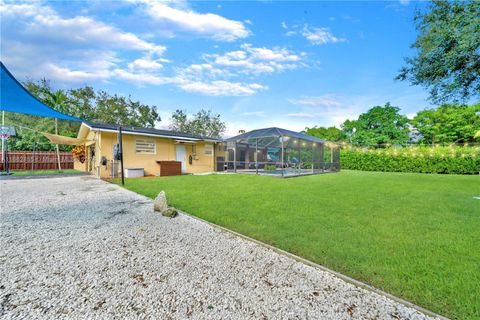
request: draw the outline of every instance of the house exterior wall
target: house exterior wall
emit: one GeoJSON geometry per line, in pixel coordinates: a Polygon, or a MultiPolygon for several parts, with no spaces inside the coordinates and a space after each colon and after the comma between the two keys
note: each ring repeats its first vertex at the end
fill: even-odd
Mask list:
{"type": "MultiPolygon", "coordinates": [[[[85,147],[85,160],[82,164],[77,158],[74,158],[74,169],[81,171],[87,172],[91,171],[90,169],[92,165],[91,160],[89,156],[89,148],[91,147],[85,147]]],[[[93,131],[89,131],[85,138],[86,139],[91,140],[95,140],[95,134],[93,131]]]]}
{"type": "MultiPolygon", "coordinates": [[[[123,150],[124,168],[143,168],[146,175],[159,175],[160,171],[159,164],[155,161],[169,161],[176,160],[176,141],[172,139],[149,136],[133,135],[123,133],[123,150]],[[155,142],[155,154],[146,154],[136,153],[136,140],[147,140],[155,142]]],[[[118,137],[117,133],[109,132],[96,132],[90,131],[88,135],[88,139],[97,140],[94,146],[95,156],[92,158],[89,147],[86,147],[87,151],[87,160],[85,164],[81,164],[77,160],[76,168],[83,171],[89,171],[98,176],[104,178],[111,177],[113,153],[113,147],[117,142],[118,137]],[[101,160],[104,156],[107,160],[107,165],[101,165],[101,160]]],[[[192,144],[185,143],[186,159],[186,173],[192,173],[213,172],[214,168],[215,150],[213,142],[207,142],[199,141],[192,149],[192,144]],[[206,155],[205,153],[205,145],[211,145],[212,155],[206,155]],[[189,163],[189,156],[192,156],[192,164],[189,163]],[[196,150],[196,154],[192,153],[196,150]]]]}
{"type": "Polygon", "coordinates": [[[192,173],[213,172],[215,168],[214,160],[215,158],[215,151],[214,144],[209,142],[202,142],[195,143],[195,147],[192,148],[192,145],[186,145],[186,169],[187,173],[192,173]],[[212,153],[209,155],[205,154],[206,145],[210,145],[212,153]],[[192,165],[189,164],[189,156],[192,156],[192,165]]]}
{"type": "Polygon", "coordinates": [[[74,169],[80,171],[87,171],[87,161],[86,161],[83,163],[82,163],[76,158],[74,158],[74,169]]]}

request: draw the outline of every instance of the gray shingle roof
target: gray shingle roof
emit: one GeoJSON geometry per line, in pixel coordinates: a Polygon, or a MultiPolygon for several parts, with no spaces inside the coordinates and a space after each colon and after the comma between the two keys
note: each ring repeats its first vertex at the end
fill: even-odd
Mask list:
{"type": "MultiPolygon", "coordinates": [[[[195,135],[167,130],[158,129],[152,128],[146,128],[130,126],[122,126],[122,132],[126,133],[130,133],[154,135],[165,137],[179,138],[184,139],[200,140],[221,141],[220,139],[207,137],[205,136],[195,135]]],[[[95,123],[86,123],[86,125],[93,129],[104,130],[109,130],[118,131],[118,125],[105,124],[95,123]]]]}
{"type": "Polygon", "coordinates": [[[235,141],[247,139],[263,138],[268,137],[277,137],[284,136],[309,141],[311,142],[324,143],[324,140],[302,133],[296,132],[289,130],[276,127],[272,127],[270,128],[266,128],[254,130],[226,139],[226,141],[235,141]]]}

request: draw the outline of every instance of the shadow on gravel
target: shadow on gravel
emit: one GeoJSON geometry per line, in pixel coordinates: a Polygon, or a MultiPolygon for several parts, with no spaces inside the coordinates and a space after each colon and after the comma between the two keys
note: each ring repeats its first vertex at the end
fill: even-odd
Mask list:
{"type": "Polygon", "coordinates": [[[32,179],[36,179],[55,178],[72,177],[79,176],[90,177],[90,174],[85,172],[80,172],[78,173],[68,173],[60,174],[34,175],[14,175],[16,174],[8,175],[2,175],[0,176],[0,180],[13,180],[32,179]]]}

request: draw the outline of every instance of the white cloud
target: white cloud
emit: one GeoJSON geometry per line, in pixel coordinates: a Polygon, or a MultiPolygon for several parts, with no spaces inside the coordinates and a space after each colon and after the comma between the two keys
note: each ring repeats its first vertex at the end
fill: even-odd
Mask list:
{"type": "Polygon", "coordinates": [[[139,85],[150,84],[158,85],[163,84],[175,82],[173,78],[162,77],[151,73],[143,72],[131,72],[126,70],[120,69],[116,69],[113,71],[113,75],[118,78],[132,82],[139,85]]]}
{"type": "Polygon", "coordinates": [[[193,64],[185,68],[178,70],[177,74],[183,78],[188,79],[213,79],[221,77],[226,77],[229,75],[227,70],[217,68],[212,65],[207,63],[201,64],[193,64]]]}
{"type": "Polygon", "coordinates": [[[197,93],[210,96],[248,96],[256,93],[260,91],[267,90],[268,86],[254,82],[248,83],[237,80],[233,81],[230,79],[246,75],[253,76],[261,74],[268,74],[285,70],[296,68],[298,63],[303,59],[305,53],[297,54],[291,52],[285,48],[266,48],[254,47],[249,44],[244,44],[240,46],[240,50],[230,51],[223,54],[205,54],[203,57],[206,63],[192,64],[183,68],[178,68],[176,72],[177,84],[184,91],[197,93]]]}
{"type": "MultiPolygon", "coordinates": [[[[52,8],[40,2],[35,1],[27,3],[0,3],[0,10],[2,22],[2,59],[11,69],[15,69],[17,76],[43,78],[65,82],[89,82],[101,80],[107,80],[115,74],[114,70],[118,68],[120,63],[127,62],[121,55],[125,52],[140,53],[145,56],[158,59],[165,52],[166,47],[143,39],[132,33],[123,31],[113,26],[86,16],[63,17],[52,8]]],[[[146,57],[130,62],[132,67],[147,67],[146,57]]],[[[155,67],[153,60],[149,67],[155,67]]]]}
{"type": "Polygon", "coordinates": [[[399,1],[401,5],[405,5],[405,6],[409,5],[410,1],[411,0],[399,0],[399,1]]]}
{"type": "MultiPolygon", "coordinates": [[[[319,28],[311,26],[305,23],[302,27],[298,25],[293,25],[290,30],[285,33],[285,36],[289,37],[297,35],[302,36],[309,41],[312,45],[323,45],[329,43],[335,43],[348,41],[346,39],[338,37],[334,35],[330,32],[328,28],[324,27],[319,28]]],[[[329,20],[334,20],[333,16],[329,20]]]]}
{"type": "Polygon", "coordinates": [[[293,54],[285,48],[279,48],[277,47],[272,49],[264,48],[256,48],[249,44],[245,44],[240,47],[245,50],[251,54],[252,58],[261,60],[265,60],[281,62],[289,61],[293,62],[301,59],[301,57],[295,54],[293,54]]]}
{"type": "Polygon", "coordinates": [[[46,42],[46,44],[63,41],[68,45],[89,46],[93,46],[99,48],[123,48],[138,51],[148,51],[160,55],[164,53],[166,47],[142,40],[133,33],[122,31],[112,26],[85,16],[78,16],[71,18],[64,18],[60,16],[51,8],[36,2],[23,4],[7,3],[1,3],[2,23],[10,23],[14,20],[20,19],[27,23],[28,27],[22,30],[22,36],[33,38],[39,42],[46,42]]]}
{"type": "Polygon", "coordinates": [[[144,6],[144,10],[153,20],[162,24],[168,28],[174,29],[174,31],[182,31],[208,37],[221,41],[233,41],[239,39],[248,37],[251,33],[245,26],[243,22],[228,19],[219,15],[210,13],[198,13],[192,10],[185,8],[173,8],[172,3],[150,0],[136,1],[144,6]]]}
{"type": "Polygon", "coordinates": [[[309,119],[317,117],[317,115],[311,113],[307,113],[299,112],[297,113],[290,113],[286,114],[287,117],[300,118],[305,118],[309,119]]]}
{"type": "Polygon", "coordinates": [[[211,64],[220,67],[233,69],[235,73],[248,74],[268,74],[289,69],[293,69],[297,67],[299,62],[305,57],[305,53],[296,54],[285,48],[276,47],[271,49],[262,47],[254,47],[250,44],[244,44],[240,46],[242,50],[231,51],[222,55],[216,54],[212,54],[204,55],[204,58],[211,64]]]}
{"type": "Polygon", "coordinates": [[[52,63],[46,63],[39,66],[41,70],[43,70],[44,74],[48,74],[49,79],[56,80],[67,79],[73,82],[88,82],[95,81],[101,79],[108,79],[110,75],[109,71],[105,70],[93,71],[94,72],[75,70],[71,70],[68,68],[61,67],[56,65],[52,63]]]}
{"type": "Polygon", "coordinates": [[[242,116],[265,116],[266,112],[264,111],[254,111],[252,112],[243,112],[239,114],[242,116]]]}
{"type": "Polygon", "coordinates": [[[248,84],[235,82],[231,82],[220,80],[209,82],[189,82],[184,84],[180,84],[179,87],[188,92],[193,92],[198,93],[209,96],[248,96],[253,94],[261,90],[266,90],[268,87],[256,83],[248,84]]]}
{"type": "Polygon", "coordinates": [[[290,99],[289,101],[294,104],[299,105],[311,107],[340,107],[342,106],[342,102],[340,102],[343,98],[337,96],[332,94],[327,94],[325,95],[312,97],[312,96],[303,97],[296,99],[290,99]]]}
{"type": "Polygon", "coordinates": [[[356,119],[363,112],[376,105],[382,105],[384,97],[376,96],[346,96],[331,93],[312,97],[302,97],[288,100],[293,104],[298,105],[298,109],[284,115],[285,117],[302,119],[304,125],[311,126],[317,125],[324,126],[329,126],[333,125],[338,126],[348,119],[356,119]]]}
{"type": "Polygon", "coordinates": [[[163,68],[163,64],[159,63],[160,60],[156,60],[149,58],[151,57],[146,57],[144,58],[139,58],[128,64],[128,68],[131,70],[139,69],[146,70],[157,70],[163,68]]]}
{"type": "Polygon", "coordinates": [[[312,27],[305,25],[301,33],[307,40],[309,40],[311,44],[316,45],[321,45],[329,43],[345,42],[347,39],[337,37],[332,34],[327,28],[320,28],[312,27]]]}
{"type": "Polygon", "coordinates": [[[283,29],[288,29],[288,27],[286,23],[286,22],[282,21],[284,22],[281,22],[281,25],[283,29]]]}
{"type": "MultiPolygon", "coordinates": [[[[10,69],[14,70],[17,77],[28,77],[38,79],[45,77],[63,84],[71,82],[91,84],[96,81],[110,81],[115,80],[127,82],[142,86],[147,85],[172,85],[184,91],[212,96],[247,96],[268,89],[267,85],[239,78],[246,75],[250,77],[260,74],[267,74],[295,68],[300,64],[304,57],[305,53],[295,53],[282,47],[266,48],[244,44],[237,50],[222,54],[204,55],[202,61],[182,67],[166,66],[170,61],[163,57],[166,47],[154,41],[156,30],[150,30],[142,36],[122,30],[118,27],[86,15],[88,10],[80,11],[83,15],[64,16],[45,3],[38,1],[23,3],[5,2],[0,1],[0,11],[2,22],[2,59],[10,69]]],[[[159,27],[159,20],[173,27],[173,31],[182,30],[220,40],[229,41],[246,37],[250,34],[242,22],[235,21],[213,14],[197,13],[185,7],[180,8],[178,4],[155,2],[147,0],[140,3],[140,11],[135,14],[143,14],[144,10],[155,16],[155,25],[159,27]]]]}

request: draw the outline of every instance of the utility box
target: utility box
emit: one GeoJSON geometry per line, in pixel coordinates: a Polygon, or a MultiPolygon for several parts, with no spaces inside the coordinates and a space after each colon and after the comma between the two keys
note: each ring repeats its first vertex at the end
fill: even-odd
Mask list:
{"type": "Polygon", "coordinates": [[[144,177],[144,168],[126,168],[124,169],[125,173],[125,178],[131,178],[144,177]]]}
{"type": "Polygon", "coordinates": [[[160,176],[168,176],[181,175],[182,173],[181,167],[182,163],[179,161],[157,161],[160,167],[160,176]]]}

